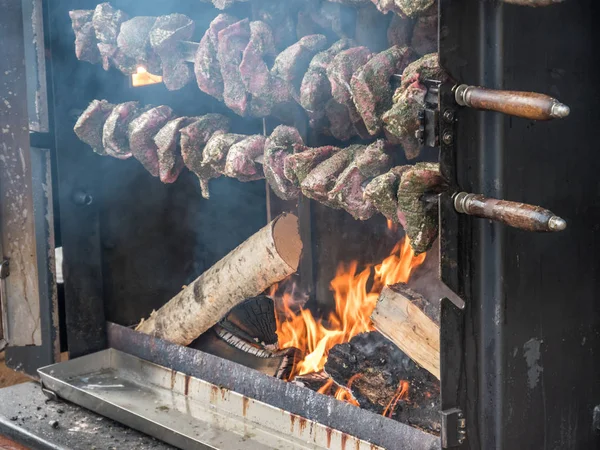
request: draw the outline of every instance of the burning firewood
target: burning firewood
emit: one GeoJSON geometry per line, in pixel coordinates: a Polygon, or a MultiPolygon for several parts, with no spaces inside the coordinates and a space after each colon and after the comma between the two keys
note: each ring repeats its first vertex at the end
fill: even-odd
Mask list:
{"type": "Polygon", "coordinates": [[[247,299],[258,295],[274,284],[282,280],[297,270],[302,249],[297,219],[294,215],[284,214],[274,220],[240,245],[185,288],[176,296],[138,325],[137,330],[182,345],[187,345],[211,327],[218,323],[232,308],[247,299]]]}
{"type": "Polygon", "coordinates": [[[354,337],[347,343],[335,345],[330,351],[325,367],[325,372],[334,380],[337,385],[348,389],[362,408],[378,413],[432,432],[440,432],[439,411],[440,407],[439,400],[440,387],[437,379],[419,367],[397,347],[377,332],[368,332],[354,337]]]}
{"type": "Polygon", "coordinates": [[[387,286],[382,290],[376,307],[371,316],[375,328],[397,346],[420,366],[424,368],[439,380],[440,378],[440,313],[439,304],[430,303],[423,297],[403,284],[398,284],[391,286],[387,286]]]}

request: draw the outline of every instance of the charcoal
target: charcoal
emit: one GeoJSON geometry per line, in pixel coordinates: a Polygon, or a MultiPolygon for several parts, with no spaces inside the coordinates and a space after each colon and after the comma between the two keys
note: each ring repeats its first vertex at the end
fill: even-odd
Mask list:
{"type": "Polygon", "coordinates": [[[347,107],[337,102],[333,99],[330,99],[325,106],[325,112],[328,123],[328,131],[332,136],[341,141],[346,141],[356,135],[356,130],[351,120],[349,111],[347,107]]]}
{"type": "Polygon", "coordinates": [[[318,131],[327,126],[325,107],[327,103],[331,98],[331,85],[327,76],[327,68],[331,63],[337,54],[351,46],[351,41],[348,39],[341,39],[332,45],[330,48],[315,55],[311,61],[308,69],[302,81],[300,92],[300,103],[307,113],[309,117],[311,127],[318,131]]]}
{"type": "Polygon", "coordinates": [[[413,20],[394,14],[387,29],[388,45],[391,46],[405,47],[410,45],[414,24],[413,20]]]}
{"type": "Polygon", "coordinates": [[[181,137],[181,153],[186,167],[196,174],[199,179],[203,197],[208,199],[210,195],[208,188],[208,180],[219,175],[209,164],[203,164],[203,149],[214,133],[218,132],[225,133],[229,130],[229,119],[219,114],[208,114],[201,117],[196,121],[185,127],[180,129],[181,137]]]}
{"type": "Polygon", "coordinates": [[[427,11],[435,2],[435,0],[371,0],[381,12],[386,13],[391,11],[402,16],[415,17],[427,11]]]}
{"type": "Polygon", "coordinates": [[[145,110],[139,108],[138,102],[125,102],[115,106],[107,118],[103,128],[102,137],[102,143],[107,154],[119,159],[126,159],[132,156],[129,144],[128,133],[128,127],[131,121],[141,114],[145,110]]]}
{"type": "Polygon", "coordinates": [[[374,56],[363,66],[356,71],[352,77],[351,82],[352,95],[354,104],[371,136],[380,133],[382,126],[382,114],[392,106],[392,92],[391,76],[396,73],[401,74],[413,57],[412,51],[406,47],[398,47],[394,46],[374,56]]]}
{"type": "Polygon", "coordinates": [[[422,196],[427,193],[442,193],[446,188],[445,180],[441,176],[438,163],[417,163],[402,173],[398,189],[398,218],[404,228],[416,255],[428,251],[438,236],[438,208],[423,201],[422,196]]]}
{"type": "Polygon", "coordinates": [[[98,46],[102,60],[104,69],[109,70],[110,66],[110,62],[117,50],[117,39],[122,23],[128,20],[128,15],[122,11],[114,8],[108,3],[102,3],[97,5],[94,11],[92,22],[98,42],[98,46]]]}
{"type": "Polygon", "coordinates": [[[280,53],[275,60],[271,74],[287,83],[291,94],[295,99],[299,99],[299,92],[302,78],[306,72],[313,57],[319,52],[324,49],[327,43],[326,37],[322,35],[310,35],[304,37],[280,53]]]}
{"type": "Polygon", "coordinates": [[[238,21],[238,19],[226,14],[220,14],[211,22],[209,28],[204,35],[199,44],[195,57],[194,68],[197,84],[202,91],[222,101],[223,99],[223,79],[217,55],[218,43],[218,33],[238,21]]]}
{"type": "Polygon", "coordinates": [[[351,162],[356,152],[364,148],[364,146],[358,145],[353,145],[339,151],[329,158],[317,165],[306,177],[301,184],[302,193],[306,196],[338,210],[341,206],[334,201],[330,200],[327,193],[333,188],[339,176],[351,162]]]}
{"type": "Polygon", "coordinates": [[[160,130],[171,118],[173,114],[172,109],[167,106],[162,105],[148,110],[130,122],[128,129],[130,150],[134,157],[155,177],[159,177],[159,164],[157,150],[157,146],[153,139],[160,130]]]}
{"type": "Polygon", "coordinates": [[[188,17],[182,14],[171,14],[158,17],[149,34],[150,44],[152,48],[160,58],[162,65],[162,70],[163,82],[168,90],[176,90],[180,89],[184,86],[193,78],[192,71],[188,64],[183,60],[178,50],[177,46],[178,41],[187,41],[192,37],[195,27],[195,23],[188,17]]]}
{"type": "Polygon", "coordinates": [[[315,148],[310,148],[303,145],[294,145],[294,154],[287,157],[284,164],[284,174],[288,180],[295,184],[301,184],[311,171],[322,162],[341,150],[337,147],[331,146],[327,146],[315,148]]]}
{"type": "Polygon", "coordinates": [[[161,128],[154,138],[157,150],[160,180],[164,183],[171,183],[175,182],[184,166],[184,164],[179,143],[180,137],[180,129],[199,119],[198,117],[181,117],[169,121],[161,128]]]}
{"type": "Polygon", "coordinates": [[[98,48],[98,42],[96,38],[95,30],[92,23],[88,22],[83,25],[79,30],[75,32],[76,37],[75,42],[75,52],[77,59],[95,64],[101,61],[100,52],[98,48]]]}
{"type": "Polygon", "coordinates": [[[368,183],[364,190],[364,198],[370,201],[374,205],[377,210],[394,223],[399,224],[398,212],[398,202],[397,193],[401,176],[410,166],[398,166],[385,173],[376,177],[368,183]]]}
{"type": "Polygon", "coordinates": [[[94,10],[72,10],[68,12],[71,19],[73,31],[76,33],[82,29],[85,24],[91,23],[93,18],[94,10]]]}
{"type": "Polygon", "coordinates": [[[261,1],[256,1],[252,2],[252,16],[255,20],[259,20],[264,22],[272,29],[273,33],[274,43],[277,50],[281,51],[294,43],[296,34],[296,27],[294,19],[297,15],[297,11],[303,0],[299,1],[290,0],[280,1],[265,0],[261,1]]]}
{"type": "Polygon", "coordinates": [[[259,21],[250,22],[250,40],[243,52],[243,57],[239,67],[242,79],[245,87],[248,92],[254,96],[262,96],[268,93],[270,85],[270,72],[265,59],[274,57],[276,51],[274,45],[272,32],[270,28],[266,23],[259,21]]]}
{"type": "Polygon", "coordinates": [[[356,151],[352,161],[339,176],[333,188],[329,191],[328,196],[329,202],[340,205],[356,219],[361,220],[366,220],[373,216],[376,211],[375,207],[369,199],[364,197],[364,187],[369,180],[388,170],[391,164],[391,159],[384,151],[384,140],[379,140],[366,147],[356,151]]]}
{"type": "Polygon", "coordinates": [[[91,146],[96,153],[103,155],[107,154],[103,147],[102,136],[103,127],[110,113],[115,106],[105,100],[93,100],[90,104],[78,119],[74,127],[74,131],[80,140],[91,146]]]}
{"type": "Polygon", "coordinates": [[[288,180],[285,176],[284,172],[285,160],[287,156],[293,154],[295,144],[304,144],[298,131],[294,128],[282,125],[277,127],[266,141],[264,149],[264,166],[263,168],[266,179],[276,195],[280,198],[286,200],[291,200],[297,198],[299,193],[299,188],[288,180]]]}
{"type": "Polygon", "coordinates": [[[156,17],[142,16],[138,16],[122,23],[117,39],[118,54],[116,64],[120,71],[128,75],[136,72],[137,68],[141,66],[145,68],[152,73],[160,73],[161,69],[160,62],[156,54],[154,53],[150,44],[149,34],[156,21],[156,17]]]}
{"type": "Polygon", "coordinates": [[[254,135],[247,137],[241,141],[231,146],[227,155],[224,173],[226,176],[238,179],[240,181],[245,182],[263,179],[264,175],[262,165],[257,163],[256,160],[263,157],[266,139],[263,135],[254,135]]]}
{"type": "Polygon", "coordinates": [[[218,35],[218,47],[217,56],[221,69],[224,85],[224,102],[231,110],[242,117],[246,116],[248,109],[248,95],[244,85],[239,67],[241,63],[244,50],[249,43],[250,35],[250,28],[248,18],[235,23],[220,31],[218,35]]]}
{"type": "Polygon", "coordinates": [[[438,17],[436,8],[432,7],[427,14],[417,17],[414,27],[411,42],[411,47],[419,54],[423,55],[438,51],[437,50],[438,44],[438,17]]]}

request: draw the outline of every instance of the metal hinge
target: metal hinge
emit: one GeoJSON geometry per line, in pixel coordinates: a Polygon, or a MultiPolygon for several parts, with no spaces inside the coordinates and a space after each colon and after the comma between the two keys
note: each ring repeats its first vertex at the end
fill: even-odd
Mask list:
{"type": "Polygon", "coordinates": [[[454,408],[442,411],[442,421],[441,434],[442,448],[453,448],[462,445],[465,441],[467,436],[466,425],[466,420],[462,411],[458,408],[454,408]]]}

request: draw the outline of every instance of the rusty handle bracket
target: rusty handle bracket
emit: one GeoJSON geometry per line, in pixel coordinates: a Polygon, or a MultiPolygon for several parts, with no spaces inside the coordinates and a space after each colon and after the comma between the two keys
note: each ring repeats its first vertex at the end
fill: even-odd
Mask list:
{"type": "Polygon", "coordinates": [[[568,116],[570,112],[570,107],[547,95],[531,92],[510,91],[496,90],[462,84],[454,88],[456,102],[460,105],[481,110],[494,111],[518,117],[534,120],[548,120],[564,118],[568,116]]]}
{"type": "Polygon", "coordinates": [[[526,231],[543,232],[555,232],[565,230],[567,225],[566,221],[550,211],[538,206],[484,197],[483,195],[461,192],[454,195],[453,201],[456,211],[460,213],[488,219],[500,222],[512,227],[521,229],[526,231]]]}

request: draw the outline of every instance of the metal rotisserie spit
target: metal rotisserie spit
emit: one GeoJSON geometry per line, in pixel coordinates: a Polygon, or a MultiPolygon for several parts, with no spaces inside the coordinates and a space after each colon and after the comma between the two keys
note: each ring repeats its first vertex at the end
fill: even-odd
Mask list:
{"type": "Polygon", "coordinates": [[[100,426],[132,433],[141,444],[125,439],[117,448],[155,448],[436,449],[595,448],[600,440],[600,395],[596,391],[599,312],[595,302],[597,262],[595,133],[600,122],[594,100],[597,53],[594,2],[515,0],[216,0],[157,2],[25,1],[6,5],[0,26],[11,45],[2,46],[0,181],[0,251],[1,339],[8,365],[40,380],[35,390],[0,390],[0,435],[33,448],[110,448],[112,444],[91,440],[80,421],[64,425],[34,413],[32,422],[23,419],[26,400],[44,392],[50,403],[30,408],[48,414],[68,408],[68,417],[115,421],[100,426]],[[22,396],[23,407],[9,396],[22,396]]]}

